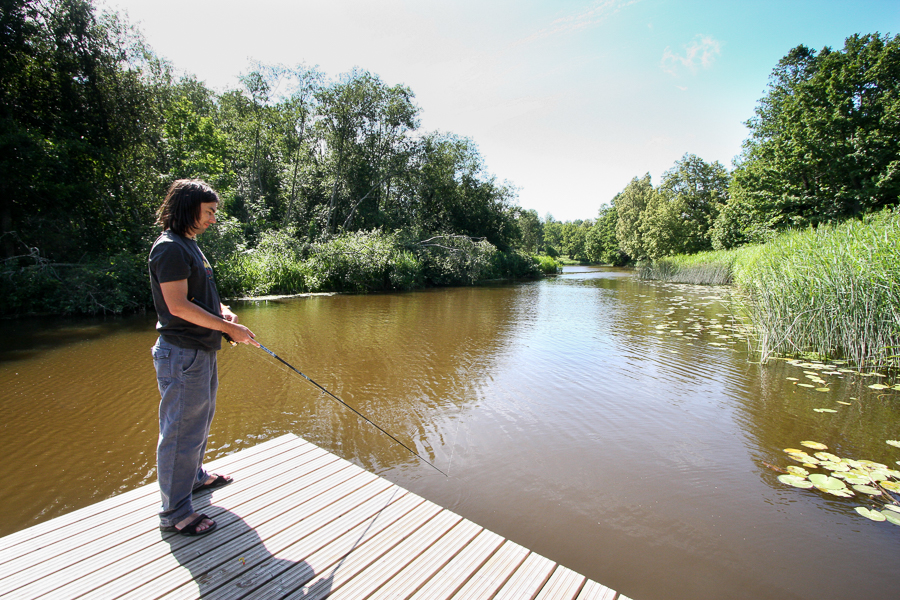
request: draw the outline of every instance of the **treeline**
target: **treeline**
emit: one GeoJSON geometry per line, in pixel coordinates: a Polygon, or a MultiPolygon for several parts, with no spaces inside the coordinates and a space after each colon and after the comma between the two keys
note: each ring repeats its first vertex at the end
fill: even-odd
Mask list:
{"type": "MultiPolygon", "coordinates": [[[[177,76],[175,67],[154,54],[138,33],[115,14],[99,14],[89,0],[0,0],[0,233],[0,313],[123,311],[147,306],[146,253],[155,235],[154,213],[170,181],[181,177],[200,177],[213,184],[223,199],[221,224],[215,238],[207,240],[227,295],[258,292],[258,281],[241,279],[255,256],[271,255],[273,248],[289,249],[296,267],[321,259],[331,240],[367,231],[361,240],[390,240],[398,257],[410,252],[419,266],[412,285],[470,282],[479,259],[475,248],[489,246],[492,268],[477,270],[484,276],[530,276],[538,272],[537,262],[523,254],[515,189],[488,173],[474,141],[448,133],[421,131],[413,92],[407,86],[387,84],[376,75],[357,69],[333,78],[309,66],[254,65],[241,79],[240,88],[217,93],[192,76],[177,76]],[[465,256],[446,260],[440,253],[465,256]]],[[[323,278],[310,276],[296,289],[285,289],[289,279],[270,282],[268,293],[305,292],[323,278]]],[[[370,277],[361,289],[392,289],[392,278],[382,272],[379,285],[370,277]]],[[[324,287],[341,287],[337,279],[324,287]]]]}
{"type": "Polygon", "coordinates": [[[569,237],[553,235],[544,223],[545,243],[555,245],[572,258],[618,264],[766,242],[784,230],[839,223],[897,205],[900,192],[900,36],[870,34],[850,36],[840,51],[825,48],[818,52],[801,45],[791,50],[772,71],[767,91],[757,104],[754,117],[745,123],[751,132],[731,172],[718,162],[708,163],[693,154],[685,154],[654,187],[649,174],[635,178],[601,211],[597,221],[562,224],[569,237]]]}

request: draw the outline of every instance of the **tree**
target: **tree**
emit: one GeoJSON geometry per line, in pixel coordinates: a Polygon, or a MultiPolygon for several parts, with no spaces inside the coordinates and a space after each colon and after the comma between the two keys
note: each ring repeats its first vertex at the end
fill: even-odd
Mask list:
{"type": "Polygon", "coordinates": [[[648,254],[644,240],[641,226],[642,214],[656,193],[652,185],[649,172],[644,177],[639,179],[635,177],[614,199],[617,210],[616,236],[619,242],[621,250],[636,260],[647,258],[648,254]]]}
{"type": "Polygon", "coordinates": [[[517,224],[522,237],[521,248],[525,251],[531,253],[537,253],[542,252],[543,240],[543,226],[536,210],[532,209],[530,210],[521,210],[517,211],[517,224]]]}
{"type": "Polygon", "coordinates": [[[758,103],[754,117],[746,123],[751,132],[738,163],[731,192],[732,201],[742,209],[726,211],[727,219],[716,228],[720,246],[742,241],[762,230],[837,221],[896,204],[900,193],[900,36],[870,34],[847,37],[842,51],[825,48],[818,52],[801,45],[791,50],[773,70],[766,95],[758,103]],[[736,218],[749,212],[751,220],[736,218]]]}
{"type": "Polygon", "coordinates": [[[679,254],[689,254],[712,249],[710,230],[728,196],[729,175],[724,166],[717,162],[710,164],[691,154],[685,154],[663,177],[662,182],[645,209],[641,221],[641,234],[646,252],[650,258],[679,254]]]}
{"type": "Polygon", "coordinates": [[[629,257],[620,249],[616,234],[616,227],[618,219],[618,215],[615,202],[600,208],[597,220],[587,233],[585,241],[585,251],[589,261],[621,266],[629,262],[629,257]]]}

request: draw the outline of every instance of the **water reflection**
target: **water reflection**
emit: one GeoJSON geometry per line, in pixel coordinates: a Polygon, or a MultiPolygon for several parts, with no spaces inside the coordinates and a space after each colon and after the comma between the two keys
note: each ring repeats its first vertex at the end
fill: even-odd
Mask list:
{"type": "MultiPolygon", "coordinates": [[[[900,538],[893,526],[866,522],[841,500],[782,486],[762,463],[786,464],[782,449],[812,438],[829,444],[838,455],[894,463],[900,455],[883,441],[900,437],[896,394],[877,394],[856,374],[824,375],[829,393],[797,386],[804,369],[778,360],[762,366],[753,361],[726,289],[639,282],[623,269],[575,268],[541,282],[396,294],[319,297],[237,304],[236,310],[264,344],[451,475],[448,480],[260,350],[230,347],[220,354],[220,397],[210,445],[211,459],[290,431],[634,598],[821,598],[865,595],[884,598],[900,581],[895,569],[900,538]],[[842,564],[841,578],[823,578],[818,564],[842,564]],[[841,410],[827,415],[811,410],[826,405],[841,410]],[[836,404],[853,396],[850,406],[836,404]]],[[[10,323],[17,345],[0,356],[4,432],[2,482],[21,482],[0,491],[7,513],[1,523],[4,534],[153,479],[157,396],[148,350],[154,339],[150,317],[71,324],[57,344],[46,322],[10,323]]]]}

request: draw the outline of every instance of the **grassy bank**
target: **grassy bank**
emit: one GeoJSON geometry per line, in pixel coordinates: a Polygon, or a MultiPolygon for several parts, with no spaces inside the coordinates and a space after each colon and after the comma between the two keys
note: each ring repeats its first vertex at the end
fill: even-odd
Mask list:
{"type": "Polygon", "coordinates": [[[720,284],[733,283],[745,297],[746,312],[756,333],[759,351],[764,358],[773,353],[813,352],[825,356],[842,356],[859,365],[899,365],[900,343],[900,212],[892,210],[842,224],[784,233],[765,245],[740,248],[736,250],[671,257],[643,267],[639,273],[642,277],[675,282],[720,284]]]}
{"type": "MultiPolygon", "coordinates": [[[[316,292],[347,292],[358,293],[431,287],[470,285],[486,280],[535,278],[546,272],[556,272],[557,263],[513,250],[502,252],[486,241],[476,241],[464,236],[437,236],[421,240],[399,232],[387,233],[381,231],[349,233],[316,243],[301,242],[292,232],[284,230],[265,234],[252,250],[243,249],[227,226],[204,234],[201,245],[213,264],[222,297],[239,297],[316,292]]],[[[17,263],[7,262],[0,270],[0,316],[36,314],[115,314],[152,309],[145,253],[138,255],[124,253],[117,256],[75,264],[55,264],[36,256],[21,257],[17,263]]]]}

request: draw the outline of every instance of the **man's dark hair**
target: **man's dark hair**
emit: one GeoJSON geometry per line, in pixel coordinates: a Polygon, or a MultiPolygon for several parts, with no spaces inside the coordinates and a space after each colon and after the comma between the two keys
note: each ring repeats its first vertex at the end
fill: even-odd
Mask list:
{"type": "Polygon", "coordinates": [[[196,179],[179,179],[172,183],[162,204],[157,213],[157,223],[179,235],[187,236],[196,224],[201,215],[201,203],[219,202],[219,198],[216,192],[204,181],[196,179]]]}

